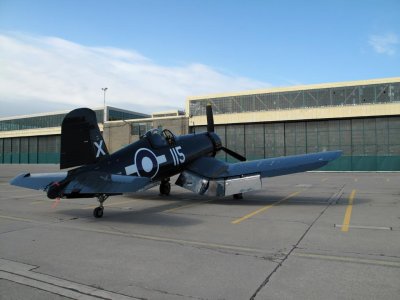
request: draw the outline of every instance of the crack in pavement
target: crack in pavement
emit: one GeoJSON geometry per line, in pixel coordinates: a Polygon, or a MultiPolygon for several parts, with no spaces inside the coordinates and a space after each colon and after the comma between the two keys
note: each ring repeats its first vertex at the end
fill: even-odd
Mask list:
{"type": "Polygon", "coordinates": [[[254,300],[258,293],[266,286],[273,274],[277,272],[277,271],[297,247],[310,230],[312,227],[317,221],[333,203],[339,199],[343,193],[343,192],[345,185],[343,185],[339,191],[332,195],[330,199],[327,201],[327,205],[309,226],[300,238],[295,245],[292,246],[292,247],[282,260],[266,278],[261,284],[250,298],[250,300],[254,300]]]}

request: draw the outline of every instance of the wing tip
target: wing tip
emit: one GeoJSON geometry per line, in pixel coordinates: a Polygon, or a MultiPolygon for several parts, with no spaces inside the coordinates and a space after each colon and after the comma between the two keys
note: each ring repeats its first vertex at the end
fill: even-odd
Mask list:
{"type": "Polygon", "coordinates": [[[18,175],[13,178],[9,181],[9,184],[14,185],[18,185],[17,183],[23,178],[30,177],[31,174],[29,173],[22,173],[18,175]]]}
{"type": "Polygon", "coordinates": [[[329,160],[334,160],[340,157],[343,153],[343,151],[341,150],[333,150],[335,151],[331,151],[330,150],[331,154],[329,158],[329,160]]]}

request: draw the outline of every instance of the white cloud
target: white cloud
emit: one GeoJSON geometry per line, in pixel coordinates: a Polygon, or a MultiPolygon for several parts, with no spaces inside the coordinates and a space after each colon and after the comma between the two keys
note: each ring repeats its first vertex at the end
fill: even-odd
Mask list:
{"type": "Polygon", "coordinates": [[[380,35],[371,35],[369,38],[369,44],[373,47],[374,51],[380,54],[394,55],[396,53],[397,49],[396,49],[398,44],[399,44],[400,39],[399,38],[396,34],[392,33],[386,33],[388,34],[380,35]]]}
{"type": "Polygon", "coordinates": [[[89,47],[54,37],[31,36],[26,34],[4,33],[0,35],[0,99],[2,116],[13,114],[17,106],[20,114],[57,109],[85,106],[102,106],[103,98],[102,87],[108,87],[106,98],[108,105],[116,106],[138,111],[147,112],[163,109],[184,108],[186,96],[269,87],[269,84],[241,77],[224,74],[209,66],[197,63],[193,63],[183,66],[168,67],[157,64],[150,59],[135,51],[108,47],[89,47]]]}

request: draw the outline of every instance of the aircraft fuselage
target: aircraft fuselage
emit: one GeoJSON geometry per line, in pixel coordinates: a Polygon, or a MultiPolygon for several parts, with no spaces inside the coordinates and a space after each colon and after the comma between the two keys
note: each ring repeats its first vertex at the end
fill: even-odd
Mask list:
{"type": "Polygon", "coordinates": [[[105,170],[114,174],[128,175],[151,178],[154,182],[180,173],[186,165],[203,156],[212,156],[218,151],[221,146],[220,138],[214,133],[208,133],[204,133],[183,135],[178,137],[174,137],[170,142],[159,140],[155,140],[150,134],[141,138],[140,140],[131,144],[104,158],[104,160],[96,164],[93,169],[101,171],[105,170]]]}

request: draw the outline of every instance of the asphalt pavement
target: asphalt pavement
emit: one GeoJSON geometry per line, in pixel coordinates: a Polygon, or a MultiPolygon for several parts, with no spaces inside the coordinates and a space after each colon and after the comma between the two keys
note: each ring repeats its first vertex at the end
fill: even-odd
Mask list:
{"type": "Polygon", "coordinates": [[[400,173],[333,173],[317,172],[296,174],[263,180],[263,190],[246,194],[243,199],[202,197],[174,185],[170,196],[160,196],[157,187],[141,193],[111,197],[105,203],[104,217],[100,219],[93,218],[92,211],[97,205],[96,199],[62,199],[58,204],[47,198],[43,192],[14,187],[7,183],[12,177],[27,170],[31,172],[50,172],[59,170],[57,165],[0,165],[0,299],[396,299],[400,299],[400,173]]]}

